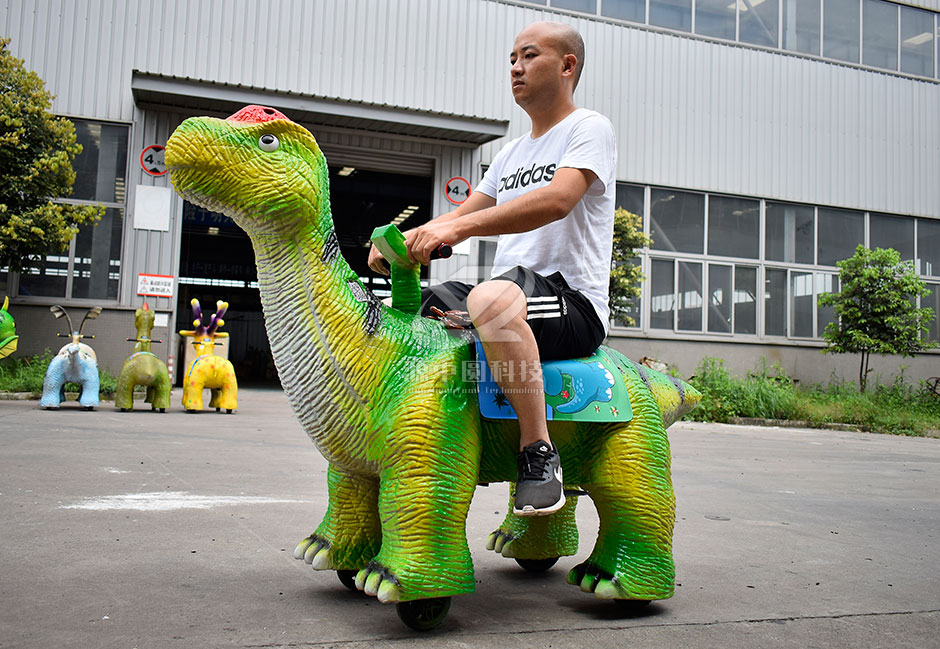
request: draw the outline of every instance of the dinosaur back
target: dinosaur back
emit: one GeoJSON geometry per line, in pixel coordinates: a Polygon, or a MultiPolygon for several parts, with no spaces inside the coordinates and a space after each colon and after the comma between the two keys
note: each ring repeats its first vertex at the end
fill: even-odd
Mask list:
{"type": "Polygon", "coordinates": [[[604,347],[611,359],[616,363],[628,385],[639,380],[643,385],[653,396],[662,414],[664,426],[667,427],[695,408],[700,403],[702,396],[693,386],[682,380],[662,373],[635,362],[615,350],[604,347]]]}

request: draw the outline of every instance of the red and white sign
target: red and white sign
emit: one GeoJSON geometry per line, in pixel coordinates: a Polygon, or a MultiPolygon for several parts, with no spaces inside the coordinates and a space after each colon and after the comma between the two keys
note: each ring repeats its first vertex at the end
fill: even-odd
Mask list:
{"type": "Polygon", "coordinates": [[[470,183],[465,179],[461,177],[453,177],[448,180],[445,185],[445,195],[448,201],[456,205],[460,205],[468,199],[471,193],[470,183]]]}
{"type": "Polygon", "coordinates": [[[149,274],[138,274],[137,295],[144,296],[162,297],[173,298],[174,283],[175,277],[173,276],[149,274]]]}
{"type": "Polygon", "coordinates": [[[161,176],[166,174],[168,170],[165,164],[164,155],[165,147],[161,145],[150,145],[143,150],[140,156],[140,165],[147,174],[154,176],[161,176]]]}

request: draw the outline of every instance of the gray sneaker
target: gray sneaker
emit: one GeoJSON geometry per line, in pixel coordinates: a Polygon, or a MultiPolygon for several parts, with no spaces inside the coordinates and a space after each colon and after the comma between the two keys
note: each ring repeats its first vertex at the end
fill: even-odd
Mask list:
{"type": "Polygon", "coordinates": [[[564,506],[565,500],[560,459],[556,449],[543,441],[538,441],[525,447],[517,456],[518,472],[513,513],[520,516],[542,516],[552,514],[564,506]]]}

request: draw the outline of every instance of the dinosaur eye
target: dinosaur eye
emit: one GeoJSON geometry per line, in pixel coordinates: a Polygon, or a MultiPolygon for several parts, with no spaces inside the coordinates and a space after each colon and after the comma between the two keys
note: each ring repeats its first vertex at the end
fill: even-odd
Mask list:
{"type": "Polygon", "coordinates": [[[259,147],[264,151],[270,152],[276,150],[279,146],[279,142],[276,136],[269,134],[263,134],[259,139],[259,147]]]}

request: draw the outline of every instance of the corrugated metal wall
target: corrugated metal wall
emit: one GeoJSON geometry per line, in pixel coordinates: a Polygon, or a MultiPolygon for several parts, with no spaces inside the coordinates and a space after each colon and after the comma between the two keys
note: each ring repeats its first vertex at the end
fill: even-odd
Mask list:
{"type": "MultiPolygon", "coordinates": [[[[135,118],[130,89],[130,70],[142,71],[467,115],[510,119],[512,136],[526,130],[525,114],[512,105],[508,85],[508,52],[515,33],[529,21],[552,17],[577,25],[588,45],[587,66],[578,95],[581,104],[608,114],[617,126],[620,148],[619,178],[623,180],[940,218],[940,84],[793,56],[486,0],[349,0],[345,2],[298,0],[162,0],[3,0],[0,4],[0,33],[13,37],[12,50],[43,77],[56,96],[55,110],[64,114],[130,121],[135,118]]],[[[498,143],[483,147],[482,160],[489,160],[498,143]]],[[[934,1],[914,3],[933,9],[934,1]]]]}

